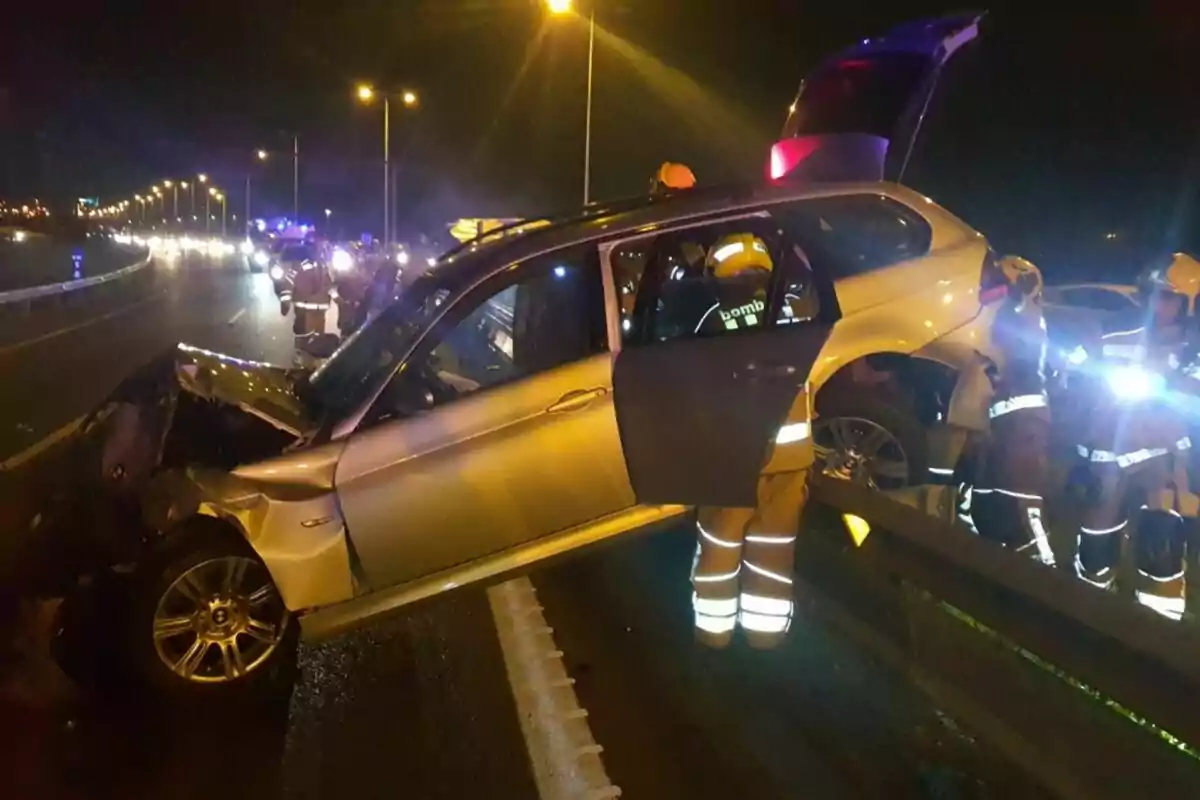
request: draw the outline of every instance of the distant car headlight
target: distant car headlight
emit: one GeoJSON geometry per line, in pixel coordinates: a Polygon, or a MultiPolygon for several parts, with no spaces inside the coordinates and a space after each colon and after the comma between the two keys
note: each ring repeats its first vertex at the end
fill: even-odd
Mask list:
{"type": "Polygon", "coordinates": [[[397,253],[396,258],[398,265],[404,266],[409,263],[410,257],[407,251],[402,250],[397,253]]]}
{"type": "Polygon", "coordinates": [[[270,268],[269,273],[270,278],[275,281],[279,281],[283,279],[285,275],[283,268],[279,265],[275,265],[270,268]]]}
{"type": "Polygon", "coordinates": [[[253,244],[249,241],[243,241],[239,246],[241,254],[246,255],[250,255],[254,253],[254,248],[253,244]]]}
{"type": "Polygon", "coordinates": [[[1158,373],[1138,365],[1126,365],[1110,368],[1105,374],[1106,383],[1116,399],[1122,402],[1137,402],[1153,398],[1162,392],[1165,387],[1165,379],[1158,373]]]}
{"type": "Polygon", "coordinates": [[[353,268],[354,264],[354,259],[348,252],[342,249],[336,249],[332,252],[331,259],[331,264],[335,271],[344,272],[353,268]]]}
{"type": "Polygon", "coordinates": [[[252,258],[254,264],[261,267],[265,267],[269,262],[269,258],[267,254],[261,250],[256,252],[255,252],[252,258]]]}

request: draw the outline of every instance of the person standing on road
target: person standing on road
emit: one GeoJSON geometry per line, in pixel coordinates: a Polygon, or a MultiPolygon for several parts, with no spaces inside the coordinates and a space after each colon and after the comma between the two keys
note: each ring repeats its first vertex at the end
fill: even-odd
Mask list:
{"type": "MultiPolygon", "coordinates": [[[[759,477],[755,508],[704,507],[698,510],[698,548],[692,576],[694,621],[698,641],[709,646],[724,647],[732,640],[734,628],[740,626],[750,646],[765,649],[775,647],[784,639],[790,627],[793,611],[794,548],[800,515],[806,503],[808,475],[815,458],[811,437],[811,404],[807,386],[801,385],[759,477]]],[[[719,301],[705,311],[695,329],[733,330],[755,326],[766,310],[767,289],[773,265],[767,248],[760,238],[748,233],[726,236],[716,242],[708,254],[707,265],[719,301]]]]}
{"type": "Polygon", "coordinates": [[[330,307],[332,282],[327,268],[314,258],[306,258],[301,263],[294,280],[292,303],[295,312],[293,326],[296,364],[305,364],[312,358],[309,349],[313,342],[325,332],[326,315],[330,307]]]}
{"type": "Polygon", "coordinates": [[[1028,554],[1046,564],[1055,564],[1044,522],[1044,494],[1047,481],[1050,420],[1045,381],[1047,334],[1041,303],[1043,280],[1039,269],[1025,258],[1007,256],[1000,263],[1009,283],[1008,294],[993,324],[992,338],[1003,359],[989,411],[990,434],[984,449],[975,486],[964,493],[962,500],[965,521],[987,539],[1028,554]]]}
{"type": "Polygon", "coordinates": [[[1195,519],[1200,501],[1189,487],[1188,463],[1191,447],[1187,419],[1181,408],[1200,392],[1200,366],[1190,328],[1200,290],[1200,263],[1186,254],[1176,254],[1167,261],[1146,271],[1138,284],[1145,299],[1146,319],[1135,323],[1126,320],[1115,330],[1103,335],[1093,351],[1103,362],[1092,369],[1098,370],[1104,401],[1092,416],[1077,450],[1083,464],[1084,514],[1077,541],[1075,568],[1078,578],[1106,590],[1115,590],[1122,540],[1129,536],[1126,503],[1130,490],[1138,490],[1142,497],[1133,543],[1137,602],[1171,619],[1181,619],[1186,606],[1186,516],[1195,519]]]}

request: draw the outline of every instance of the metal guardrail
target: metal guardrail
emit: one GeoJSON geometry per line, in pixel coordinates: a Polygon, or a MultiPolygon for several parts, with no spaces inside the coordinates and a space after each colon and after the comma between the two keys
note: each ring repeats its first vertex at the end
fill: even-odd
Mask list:
{"type": "Polygon", "coordinates": [[[0,305],[30,301],[46,297],[60,295],[75,291],[92,287],[121,279],[142,269],[152,262],[152,255],[148,251],[140,261],[115,271],[87,278],[0,292],[0,305]]]}
{"type": "Polygon", "coordinates": [[[1136,788],[1154,786],[1161,796],[1200,797],[1200,720],[1195,700],[1200,694],[1200,630],[1191,624],[1166,619],[1126,599],[1090,587],[1066,573],[1046,567],[858,486],[817,476],[805,528],[797,546],[797,584],[808,588],[813,603],[835,609],[833,622],[862,631],[949,708],[969,709],[967,723],[997,742],[1059,795],[1094,798],[1140,796],[1136,788]],[[860,548],[855,548],[840,521],[844,512],[868,521],[872,531],[860,548]]]}

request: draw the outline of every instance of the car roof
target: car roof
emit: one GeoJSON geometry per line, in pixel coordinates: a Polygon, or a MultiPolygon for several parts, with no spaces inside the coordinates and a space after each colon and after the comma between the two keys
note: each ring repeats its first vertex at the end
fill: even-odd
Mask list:
{"type": "Polygon", "coordinates": [[[651,197],[645,196],[593,204],[570,216],[531,218],[546,223],[528,230],[496,236],[494,231],[449,252],[427,273],[447,285],[471,283],[507,265],[551,250],[600,238],[619,237],[624,234],[650,233],[660,226],[690,219],[698,220],[789,201],[860,194],[883,195],[918,210],[929,219],[935,230],[934,248],[946,244],[938,241],[938,223],[949,223],[954,239],[979,234],[928,198],[906,187],[888,182],[862,182],[815,185],[780,182],[699,188],[651,197]]]}

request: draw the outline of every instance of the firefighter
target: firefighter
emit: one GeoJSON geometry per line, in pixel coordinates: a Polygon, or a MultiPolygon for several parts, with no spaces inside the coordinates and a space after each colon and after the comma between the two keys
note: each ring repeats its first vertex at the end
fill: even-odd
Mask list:
{"type": "Polygon", "coordinates": [[[1190,341],[1189,316],[1195,313],[1200,287],[1200,262],[1184,254],[1177,254],[1146,272],[1138,285],[1145,300],[1144,320],[1121,321],[1090,350],[1100,361],[1089,370],[1098,378],[1097,406],[1090,415],[1077,451],[1082,460],[1085,507],[1076,545],[1075,572],[1080,579],[1106,590],[1115,591],[1123,541],[1131,536],[1126,504],[1131,493],[1142,495],[1132,538],[1135,575],[1134,594],[1138,602],[1169,618],[1181,619],[1186,605],[1186,516],[1195,518],[1199,499],[1190,491],[1188,470],[1191,442],[1182,408],[1200,389],[1194,378],[1200,374],[1190,341]]]}
{"type": "Polygon", "coordinates": [[[1050,419],[1045,382],[1047,331],[1041,307],[1042,277],[1037,267],[1022,257],[1008,256],[1000,262],[1009,284],[1008,296],[998,313],[992,329],[993,343],[1003,357],[988,413],[990,429],[973,489],[963,494],[964,520],[985,538],[1027,554],[1050,566],[1055,563],[1044,523],[1044,494],[1047,477],[1050,419]]]}
{"type": "Polygon", "coordinates": [[[650,185],[650,195],[655,196],[675,191],[690,189],[696,187],[696,179],[691,169],[684,164],[671,162],[664,162],[652,177],[650,185]]]}
{"type": "MultiPolygon", "coordinates": [[[[794,546],[801,512],[807,499],[807,479],[814,460],[810,428],[811,406],[807,386],[797,385],[797,394],[759,477],[755,508],[704,507],[698,510],[698,548],[692,576],[695,629],[699,642],[721,648],[731,641],[735,627],[740,626],[750,646],[767,649],[780,644],[790,627],[793,609],[794,546]]],[[[773,265],[766,245],[752,234],[735,234],[719,240],[709,251],[708,266],[721,300],[706,311],[696,330],[709,326],[715,330],[732,330],[757,326],[764,318],[767,285],[773,265]]]]}
{"type": "Polygon", "coordinates": [[[294,308],[294,319],[293,326],[296,364],[302,365],[309,361],[308,347],[320,336],[325,333],[326,315],[330,307],[332,284],[328,269],[315,259],[305,258],[294,276],[291,303],[294,308]]]}

